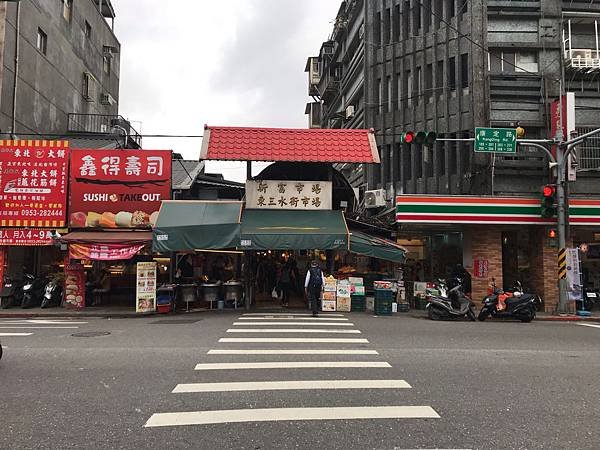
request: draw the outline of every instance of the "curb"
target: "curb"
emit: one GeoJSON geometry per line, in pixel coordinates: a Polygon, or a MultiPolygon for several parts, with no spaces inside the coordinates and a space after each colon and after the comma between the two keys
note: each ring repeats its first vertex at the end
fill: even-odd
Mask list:
{"type": "Polygon", "coordinates": [[[573,315],[560,315],[558,316],[537,316],[534,320],[538,321],[561,322],[600,322],[600,317],[584,317],[573,315]]]}
{"type": "Polygon", "coordinates": [[[109,313],[81,313],[75,312],[53,313],[20,313],[0,313],[0,319],[8,319],[12,318],[16,319],[51,318],[94,318],[117,319],[135,319],[147,317],[165,317],[182,316],[194,314],[200,314],[210,311],[208,310],[204,311],[196,311],[171,313],[167,314],[151,313],[109,313]]]}

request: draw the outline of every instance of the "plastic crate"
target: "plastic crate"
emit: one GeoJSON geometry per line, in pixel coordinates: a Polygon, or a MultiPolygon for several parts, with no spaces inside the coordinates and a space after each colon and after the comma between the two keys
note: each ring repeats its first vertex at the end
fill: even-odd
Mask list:
{"type": "Polygon", "coordinates": [[[375,299],[389,299],[390,301],[394,299],[394,292],[390,290],[376,289],[374,295],[375,299]]]}
{"type": "Polygon", "coordinates": [[[158,313],[162,314],[169,313],[171,310],[171,304],[169,303],[170,304],[161,305],[157,305],[157,309],[158,313]]]}

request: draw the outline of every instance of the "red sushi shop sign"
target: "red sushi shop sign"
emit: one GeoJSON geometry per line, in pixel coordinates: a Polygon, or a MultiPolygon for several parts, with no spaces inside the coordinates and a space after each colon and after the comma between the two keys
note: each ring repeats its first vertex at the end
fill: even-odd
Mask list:
{"type": "Polygon", "coordinates": [[[70,208],[69,225],[73,228],[148,228],[154,225],[162,200],[171,199],[171,150],[119,150],[73,149],[71,153],[70,188],[70,208]]]}
{"type": "Polygon", "coordinates": [[[66,219],[68,167],[69,155],[68,141],[19,140],[0,140],[0,227],[64,227],[66,219]]]}

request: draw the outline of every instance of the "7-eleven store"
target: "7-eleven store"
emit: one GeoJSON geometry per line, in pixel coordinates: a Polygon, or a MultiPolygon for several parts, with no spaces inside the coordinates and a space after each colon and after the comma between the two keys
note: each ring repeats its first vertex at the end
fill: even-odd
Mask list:
{"type": "MultiPolygon", "coordinates": [[[[438,278],[449,276],[456,264],[461,264],[471,273],[473,299],[477,302],[483,298],[493,277],[499,287],[510,288],[519,280],[527,287],[543,297],[545,311],[554,312],[558,301],[557,252],[556,239],[551,238],[550,230],[555,229],[555,220],[540,218],[540,198],[510,197],[436,196],[402,195],[397,197],[396,208],[396,218],[399,242],[409,249],[408,266],[404,272],[418,281],[432,281],[438,278]]],[[[581,253],[584,285],[600,289],[600,200],[571,199],[569,212],[571,229],[570,244],[581,247],[587,251],[581,253]]]]}

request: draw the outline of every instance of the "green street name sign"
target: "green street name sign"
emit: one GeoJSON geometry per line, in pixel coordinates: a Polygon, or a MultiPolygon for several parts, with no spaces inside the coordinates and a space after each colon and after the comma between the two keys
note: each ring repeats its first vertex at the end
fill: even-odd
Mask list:
{"type": "Polygon", "coordinates": [[[516,148],[517,138],[515,129],[501,128],[475,128],[475,141],[474,152],[516,153],[516,148]]]}

